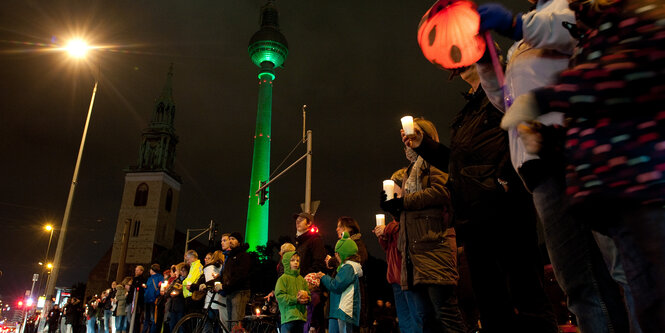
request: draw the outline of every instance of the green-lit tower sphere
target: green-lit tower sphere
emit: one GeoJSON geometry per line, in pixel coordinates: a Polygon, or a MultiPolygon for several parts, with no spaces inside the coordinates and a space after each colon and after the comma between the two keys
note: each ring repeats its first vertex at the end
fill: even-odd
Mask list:
{"type": "Polygon", "coordinates": [[[267,201],[261,206],[260,198],[256,193],[261,181],[268,181],[270,166],[271,111],[272,107],[272,87],[275,76],[275,69],[282,66],[288,54],[288,44],[284,35],[279,31],[278,12],[272,0],[268,0],[267,4],[262,7],[261,14],[261,29],[252,36],[249,43],[248,52],[253,63],[259,67],[259,86],[257,115],[250,186],[246,231],[246,241],[250,246],[250,250],[255,250],[257,246],[266,244],[268,239],[269,211],[269,205],[267,201]]]}

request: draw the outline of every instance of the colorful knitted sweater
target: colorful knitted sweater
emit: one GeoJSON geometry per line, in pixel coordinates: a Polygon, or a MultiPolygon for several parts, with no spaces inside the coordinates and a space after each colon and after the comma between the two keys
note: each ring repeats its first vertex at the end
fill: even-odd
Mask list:
{"type": "Polygon", "coordinates": [[[575,203],[585,200],[617,200],[630,204],[665,204],[665,0],[619,0],[599,10],[592,9],[589,2],[577,0],[570,3],[576,14],[580,44],[569,68],[561,73],[555,85],[534,91],[541,112],[563,111],[568,119],[565,149],[567,164],[567,193],[575,203]]]}

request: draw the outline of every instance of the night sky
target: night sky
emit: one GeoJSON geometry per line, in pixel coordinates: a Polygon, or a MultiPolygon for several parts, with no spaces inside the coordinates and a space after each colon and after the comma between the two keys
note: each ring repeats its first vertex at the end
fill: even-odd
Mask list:
{"type": "MultiPolygon", "coordinates": [[[[112,244],[127,166],[136,164],[141,134],[151,117],[155,100],[162,90],[170,63],[174,64],[173,89],[176,106],[175,128],[180,139],[176,155],[176,171],[183,180],[176,228],[204,228],[212,218],[221,226],[221,232],[245,231],[258,86],[257,69],[247,55],[248,40],[259,28],[259,12],[264,0],[192,0],[48,1],[4,0],[0,3],[0,185],[0,283],[0,295],[8,300],[30,288],[32,274],[37,272],[46,252],[48,233],[41,228],[48,222],[58,225],[63,215],[94,79],[101,68],[101,78],[81,167],[58,285],[67,286],[87,279],[88,273],[112,244]],[[108,48],[92,52],[88,64],[72,62],[64,53],[50,51],[39,43],[61,45],[76,35],[108,48]]],[[[462,80],[448,81],[448,73],[435,68],[423,57],[416,40],[417,23],[434,1],[387,0],[383,1],[308,1],[278,0],[281,30],[289,42],[289,55],[284,68],[277,69],[273,95],[271,171],[291,150],[302,136],[302,104],[308,105],[308,129],[313,130],[313,200],[322,200],[315,221],[331,246],[337,217],[345,215],[358,219],[371,255],[384,258],[372,232],[382,180],[407,164],[399,134],[402,115],[424,116],[437,124],[443,143],[448,142],[450,121],[465,102],[459,93],[469,88],[462,80]]],[[[296,233],[291,215],[299,210],[304,199],[305,166],[303,162],[270,187],[270,239],[296,233]]],[[[525,1],[512,0],[516,9],[524,10],[530,5],[525,1]]],[[[306,151],[302,144],[285,166],[306,151]]],[[[50,258],[55,253],[56,232],[50,258]]]]}

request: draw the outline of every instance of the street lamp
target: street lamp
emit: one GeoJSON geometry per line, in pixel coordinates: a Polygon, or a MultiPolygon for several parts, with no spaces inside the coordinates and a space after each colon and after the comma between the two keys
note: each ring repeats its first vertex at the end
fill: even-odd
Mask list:
{"type": "MultiPolygon", "coordinates": [[[[76,162],[62,223],[60,229],[52,270],[48,280],[45,294],[49,300],[53,294],[59,273],[60,266],[62,268],[61,262],[64,246],[67,228],[71,212],[71,208],[78,179],[78,175],[83,152],[96,94],[98,85],[98,80],[95,76],[95,82],[87,115],[86,121],[84,127],[79,150],[76,162]]],[[[87,53],[87,51],[94,48],[78,38],[69,42],[64,49],[73,57],[78,58],[83,58],[87,53]]]]}

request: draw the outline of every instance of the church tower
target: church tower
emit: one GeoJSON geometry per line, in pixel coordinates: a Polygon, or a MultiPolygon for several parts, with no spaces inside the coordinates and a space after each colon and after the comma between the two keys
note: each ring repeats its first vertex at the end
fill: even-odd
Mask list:
{"type": "MultiPolygon", "coordinates": [[[[118,272],[119,263],[125,262],[125,266],[140,264],[150,264],[155,257],[158,249],[168,249],[173,247],[177,210],[182,179],[174,172],[175,149],[178,139],[174,128],[175,106],[172,94],[173,65],[171,64],[162,93],[156,101],[149,127],[143,130],[137,165],[129,167],[126,171],[125,182],[112,251],[109,278],[114,279],[118,272]],[[129,239],[124,242],[124,235],[129,239]],[[124,254],[125,260],[121,260],[124,254]]],[[[134,275],[124,268],[124,275],[134,275]]]]}

